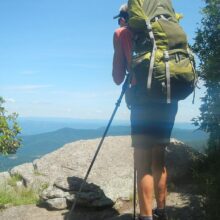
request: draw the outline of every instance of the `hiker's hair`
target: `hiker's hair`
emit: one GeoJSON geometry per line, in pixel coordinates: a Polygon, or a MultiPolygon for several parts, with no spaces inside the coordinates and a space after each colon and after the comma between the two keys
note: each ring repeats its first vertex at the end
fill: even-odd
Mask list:
{"type": "Polygon", "coordinates": [[[127,4],[123,4],[122,6],[121,4],[119,11],[120,11],[119,15],[120,17],[119,18],[119,22],[121,17],[122,18],[124,18],[127,23],[129,17],[128,10],[128,5],[127,4]]]}
{"type": "Polygon", "coordinates": [[[122,5],[121,4],[119,11],[122,12],[120,11],[127,12],[128,12],[128,4],[126,3],[122,5]]]}

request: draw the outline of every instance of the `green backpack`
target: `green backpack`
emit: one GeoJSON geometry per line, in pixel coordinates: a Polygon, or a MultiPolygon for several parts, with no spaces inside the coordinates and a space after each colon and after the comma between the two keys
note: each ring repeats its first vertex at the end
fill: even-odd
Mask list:
{"type": "Polygon", "coordinates": [[[137,85],[132,88],[132,95],[129,96],[130,90],[128,92],[126,99],[128,105],[137,104],[141,104],[151,99],[169,103],[174,100],[183,100],[194,91],[195,85],[197,80],[197,76],[195,70],[195,64],[193,55],[189,48],[186,35],[179,24],[177,15],[174,11],[170,0],[129,0],[128,5],[129,19],[128,24],[134,35],[133,42],[132,68],[132,72],[135,76],[137,83],[137,85]]]}

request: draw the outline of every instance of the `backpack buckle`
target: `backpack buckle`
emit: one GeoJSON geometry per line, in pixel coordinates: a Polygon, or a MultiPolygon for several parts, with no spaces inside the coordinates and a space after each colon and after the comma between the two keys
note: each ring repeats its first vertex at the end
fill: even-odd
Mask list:
{"type": "Polygon", "coordinates": [[[167,62],[169,61],[170,57],[168,51],[164,51],[164,61],[167,62]]]}
{"type": "Polygon", "coordinates": [[[152,27],[150,22],[147,20],[146,21],[147,30],[150,32],[152,31],[152,27]]]}

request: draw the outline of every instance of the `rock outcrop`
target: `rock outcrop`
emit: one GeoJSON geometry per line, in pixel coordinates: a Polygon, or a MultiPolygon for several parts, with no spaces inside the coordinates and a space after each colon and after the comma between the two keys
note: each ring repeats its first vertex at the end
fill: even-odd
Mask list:
{"type": "MultiPolygon", "coordinates": [[[[131,199],[133,194],[133,148],[129,146],[132,144],[129,136],[120,136],[118,137],[107,137],[98,156],[87,182],[81,193],[77,193],[80,187],[85,174],[91,162],[98,145],[100,139],[89,140],[83,141],[83,140],[64,145],[63,147],[31,163],[24,164],[13,168],[9,173],[5,172],[0,174],[0,181],[6,181],[11,175],[18,174],[22,177],[24,186],[31,187],[36,190],[46,188],[40,196],[49,209],[65,209],[73,203],[77,197],[77,204],[85,208],[101,208],[112,207],[118,201],[126,201],[131,199]]],[[[169,180],[177,183],[184,179],[190,179],[191,175],[191,168],[194,162],[203,156],[183,143],[173,139],[171,144],[167,149],[167,164],[169,172],[169,180]]]]}
{"type": "Polygon", "coordinates": [[[44,190],[40,196],[45,201],[44,203],[48,208],[53,209],[61,210],[66,208],[70,205],[76,202],[76,205],[83,207],[92,208],[102,208],[113,207],[114,203],[111,199],[107,198],[104,193],[100,188],[101,187],[94,185],[96,184],[90,183],[91,184],[85,183],[83,186],[81,192],[79,192],[81,186],[83,182],[84,181],[80,178],[74,177],[68,177],[67,180],[66,180],[59,178],[55,181],[54,185],[44,190]]]}
{"type": "Polygon", "coordinates": [[[204,158],[204,155],[200,153],[191,147],[190,147],[186,145],[182,142],[175,139],[172,139],[172,140],[166,151],[166,163],[168,170],[168,182],[175,183],[175,184],[182,183],[191,183],[192,181],[192,175],[193,167],[195,164],[195,162],[204,158]]]}
{"type": "Polygon", "coordinates": [[[7,183],[11,176],[10,175],[8,172],[4,172],[0,173],[0,185],[7,185],[7,183]]]}

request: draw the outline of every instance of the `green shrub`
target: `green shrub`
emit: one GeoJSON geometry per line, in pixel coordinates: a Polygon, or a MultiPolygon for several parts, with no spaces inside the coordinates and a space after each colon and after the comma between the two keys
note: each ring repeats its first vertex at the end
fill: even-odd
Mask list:
{"type": "Polygon", "coordinates": [[[219,170],[220,166],[220,150],[217,152],[213,153],[209,153],[207,157],[204,160],[197,164],[197,166],[194,172],[195,179],[199,190],[203,195],[205,199],[204,202],[203,207],[205,211],[206,219],[209,220],[218,219],[220,215],[220,208],[219,210],[220,204],[219,196],[220,194],[220,174],[219,170]]]}
{"type": "Polygon", "coordinates": [[[0,98],[0,154],[2,154],[4,155],[16,153],[17,150],[21,145],[22,140],[21,139],[19,136],[21,129],[17,121],[18,114],[17,113],[7,114],[7,110],[4,107],[5,100],[1,97],[0,98]]]}

